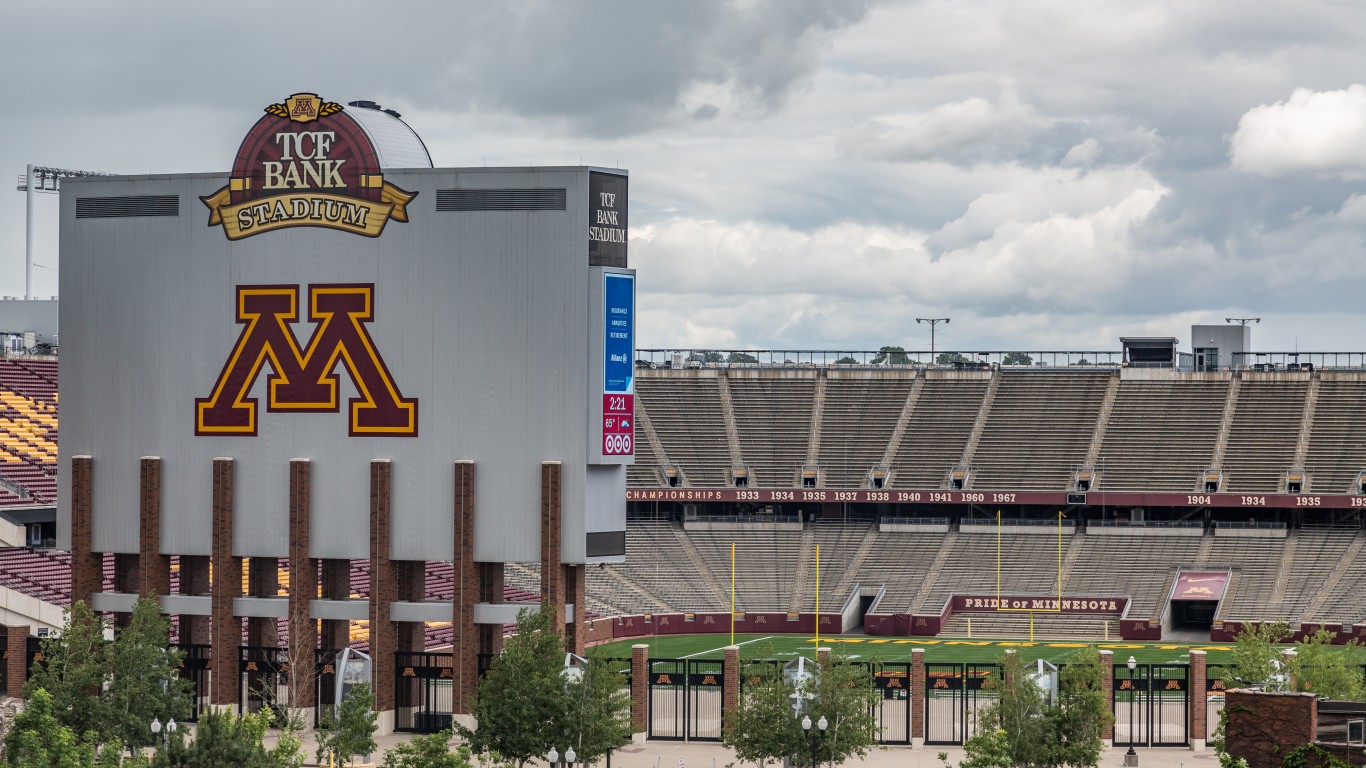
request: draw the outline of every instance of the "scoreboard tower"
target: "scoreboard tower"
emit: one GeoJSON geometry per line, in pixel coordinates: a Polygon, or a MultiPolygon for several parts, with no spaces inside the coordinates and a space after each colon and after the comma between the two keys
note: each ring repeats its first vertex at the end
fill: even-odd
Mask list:
{"type": "MultiPolygon", "coordinates": [[[[180,616],[182,641],[208,643],[218,670],[235,670],[244,621],[249,645],[274,645],[276,619],[290,618],[291,644],[341,648],[352,620],[367,620],[381,726],[393,725],[395,652],[422,650],[425,624],[453,621],[455,711],[465,711],[477,674],[477,654],[495,652],[520,607],[502,602],[504,563],[541,563],[542,594],[574,650],[587,639],[584,567],[625,557],[625,472],[633,453],[635,274],[627,265],[628,175],[622,170],[584,167],[433,168],[420,139],[396,114],[365,101],[340,104],[307,92],[267,105],[225,173],[98,177],[68,180],[61,192],[62,439],[60,445],[59,546],[72,552],[73,598],[115,615],[127,613],[138,595],[158,594],[165,613],[180,616]],[[457,575],[454,600],[427,600],[425,572],[428,561],[450,561],[457,575]],[[353,560],[369,561],[369,599],[352,599],[348,573],[353,560]],[[115,560],[114,588],[106,590],[101,573],[106,554],[115,560]],[[178,559],[178,587],[171,592],[171,558],[178,559]],[[287,558],[288,584],[275,576],[287,558]]],[[[222,674],[211,685],[214,706],[238,704],[238,675],[222,674]]]]}

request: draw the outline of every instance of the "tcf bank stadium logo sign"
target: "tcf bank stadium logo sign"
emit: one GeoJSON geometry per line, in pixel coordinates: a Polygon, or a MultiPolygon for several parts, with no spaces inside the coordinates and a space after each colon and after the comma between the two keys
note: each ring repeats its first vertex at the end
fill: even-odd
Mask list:
{"type": "Polygon", "coordinates": [[[267,409],[272,412],[336,412],[340,410],[339,364],[345,368],[359,396],[348,400],[350,436],[413,437],[418,435],[417,399],[404,398],[365,327],[374,317],[374,286],[366,284],[352,285],[325,284],[308,286],[308,319],[316,328],[302,350],[290,326],[299,320],[300,287],[293,285],[238,286],[236,292],[236,321],[244,326],[209,396],[196,399],[196,436],[253,436],[257,434],[258,403],[249,395],[267,361],[274,372],[267,379],[267,409]]]}
{"type": "Polygon", "coordinates": [[[210,210],[209,227],[221,225],[231,241],[275,230],[303,226],[331,228],[369,237],[379,237],[389,219],[407,223],[406,206],[416,195],[384,182],[376,150],[361,126],[337,103],[325,101],[313,93],[300,93],[265,108],[266,115],[255,124],[238,149],[229,185],[201,199],[210,210]]]}

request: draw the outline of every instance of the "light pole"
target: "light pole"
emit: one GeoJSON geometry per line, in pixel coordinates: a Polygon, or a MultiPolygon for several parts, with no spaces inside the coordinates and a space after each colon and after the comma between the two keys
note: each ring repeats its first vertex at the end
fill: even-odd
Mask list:
{"type": "Polygon", "coordinates": [[[33,250],[35,211],[35,192],[55,193],[59,191],[60,179],[65,178],[111,175],[106,173],[45,167],[30,164],[26,166],[26,174],[18,185],[17,189],[26,193],[26,241],[25,300],[33,299],[33,285],[32,270],[34,265],[33,250]]]}
{"type": "Polygon", "coordinates": [[[1137,663],[1135,657],[1131,655],[1127,661],[1127,665],[1129,672],[1129,731],[1128,736],[1129,748],[1125,755],[1124,766],[1137,766],[1137,756],[1134,746],[1135,739],[1134,728],[1134,702],[1136,690],[1133,681],[1137,663]]]}
{"type": "Polygon", "coordinates": [[[827,719],[822,715],[816,723],[817,729],[812,731],[812,722],[809,715],[804,715],[801,724],[803,731],[808,734],[812,761],[812,768],[817,768],[817,739],[818,735],[823,740],[828,724],[827,719]]]}
{"type": "Polygon", "coordinates": [[[948,324],[951,319],[947,317],[937,318],[924,318],[916,317],[916,323],[928,323],[931,328],[931,364],[935,363],[935,332],[937,324],[941,323],[948,324]]]}
{"type": "Polygon", "coordinates": [[[164,727],[159,718],[155,717],[150,725],[150,729],[155,739],[159,734],[161,738],[161,747],[163,751],[168,747],[169,740],[176,731],[178,727],[176,721],[172,718],[168,720],[164,727]]]}
{"type": "MultiPolygon", "coordinates": [[[[564,761],[568,768],[572,768],[577,755],[574,749],[571,745],[563,754],[564,761]]],[[[558,764],[561,756],[557,749],[552,747],[547,756],[550,765],[554,766],[558,764]]]]}

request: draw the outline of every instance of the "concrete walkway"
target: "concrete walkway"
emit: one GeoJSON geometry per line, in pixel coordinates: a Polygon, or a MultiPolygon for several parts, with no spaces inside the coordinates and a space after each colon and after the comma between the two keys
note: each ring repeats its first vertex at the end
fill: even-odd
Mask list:
{"type": "MultiPolygon", "coordinates": [[[[694,742],[648,741],[614,750],[611,760],[611,768],[727,768],[733,765],[737,768],[753,765],[746,763],[736,763],[730,751],[716,743],[694,742]]],[[[945,751],[951,765],[956,765],[964,757],[961,748],[930,746],[915,748],[907,746],[894,746],[872,751],[864,760],[853,759],[842,764],[843,768],[942,768],[937,754],[945,751]]],[[[1213,751],[1208,749],[1198,752],[1183,748],[1136,748],[1139,768],[1217,768],[1218,762],[1213,751]]],[[[410,738],[410,734],[394,734],[378,738],[379,750],[371,757],[375,764],[380,764],[385,751],[410,738]]],[[[1103,768],[1122,768],[1127,747],[1106,749],[1099,764],[1103,768]]],[[[311,737],[306,739],[305,754],[311,765],[314,747],[311,737]]],[[[594,768],[606,768],[605,762],[600,760],[594,768]]],[[[541,764],[535,768],[546,768],[541,764]]]]}

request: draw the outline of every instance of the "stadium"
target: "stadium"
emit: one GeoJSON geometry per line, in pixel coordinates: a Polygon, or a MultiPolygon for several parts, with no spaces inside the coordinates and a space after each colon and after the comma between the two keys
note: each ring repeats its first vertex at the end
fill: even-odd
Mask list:
{"type": "Polygon", "coordinates": [[[839,639],[841,648],[902,648],[900,656],[859,653],[884,692],[884,739],[890,743],[962,743],[992,673],[993,639],[1030,651],[1096,642],[1110,652],[1115,744],[1202,745],[1210,733],[1222,643],[1247,622],[1285,621],[1303,635],[1323,626],[1345,641],[1366,633],[1362,512],[1366,505],[1366,447],[1355,428],[1366,397],[1366,357],[1361,353],[1254,351],[1246,325],[1194,326],[1189,353],[1167,338],[1121,338],[1113,350],[998,352],[675,350],[641,348],[634,337],[634,273],[626,263],[626,172],[600,168],[434,169],[416,133],[372,102],[335,103],[294,93],[244,138],[231,173],[68,179],[62,190],[62,342],[60,354],[13,354],[0,361],[0,514],[8,523],[0,567],[7,616],[5,690],[18,693],[42,635],[61,625],[61,607],[80,599],[120,620],[139,595],[157,594],[174,621],[198,707],[266,707],[259,691],[280,686],[291,646],[316,653],[316,685],[301,709],[331,700],[341,648],[367,651],[385,729],[435,731],[465,713],[478,673],[521,608],[548,603],[575,653],[596,642],[628,641],[635,723],[654,738],[717,739],[722,702],[742,685],[731,639],[780,655],[839,639]],[[701,651],[674,650],[666,636],[702,634],[701,651]]]}

